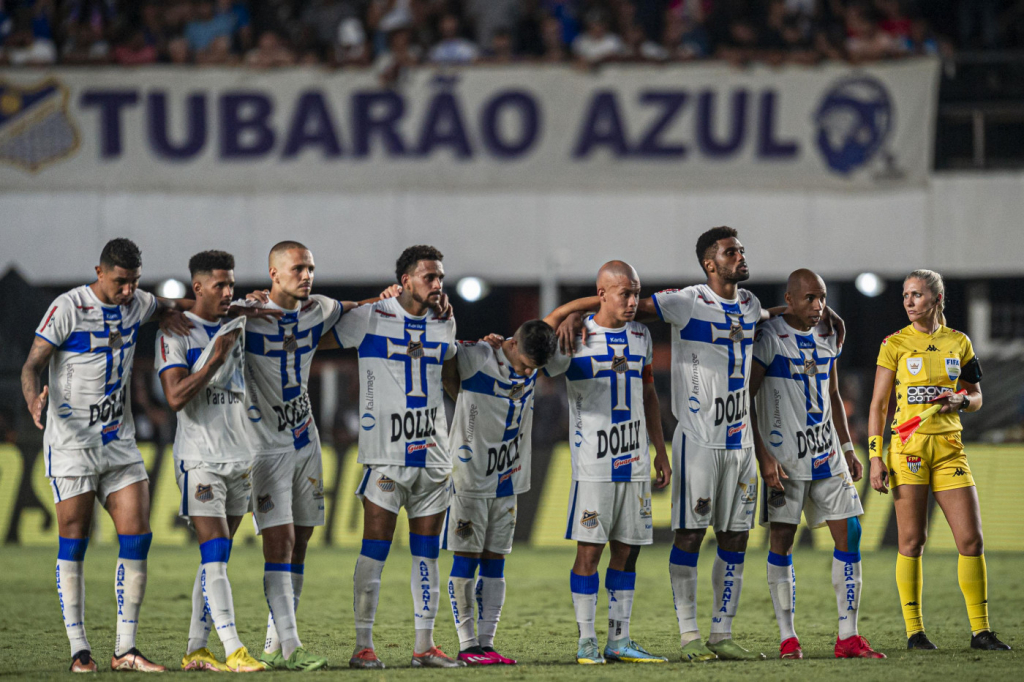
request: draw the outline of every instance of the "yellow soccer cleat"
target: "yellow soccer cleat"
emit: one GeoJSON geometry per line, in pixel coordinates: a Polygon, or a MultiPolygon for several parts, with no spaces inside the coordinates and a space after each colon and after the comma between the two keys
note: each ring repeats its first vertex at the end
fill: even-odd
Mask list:
{"type": "Polygon", "coordinates": [[[261,672],[267,669],[266,665],[250,655],[246,647],[243,646],[238,649],[228,656],[226,662],[226,668],[231,672],[241,673],[252,672],[261,672]]]}
{"type": "Polygon", "coordinates": [[[186,655],[182,660],[182,670],[187,671],[195,671],[204,670],[218,672],[224,672],[228,671],[228,667],[223,663],[217,660],[208,648],[204,647],[186,655]]]}

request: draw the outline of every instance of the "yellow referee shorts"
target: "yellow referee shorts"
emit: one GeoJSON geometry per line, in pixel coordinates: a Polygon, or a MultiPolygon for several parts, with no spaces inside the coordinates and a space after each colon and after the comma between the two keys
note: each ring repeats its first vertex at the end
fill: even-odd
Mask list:
{"type": "Polygon", "coordinates": [[[960,432],[932,435],[915,433],[904,446],[897,435],[892,438],[887,462],[891,487],[907,484],[914,485],[930,485],[933,492],[974,486],[975,484],[964,450],[960,432]]]}

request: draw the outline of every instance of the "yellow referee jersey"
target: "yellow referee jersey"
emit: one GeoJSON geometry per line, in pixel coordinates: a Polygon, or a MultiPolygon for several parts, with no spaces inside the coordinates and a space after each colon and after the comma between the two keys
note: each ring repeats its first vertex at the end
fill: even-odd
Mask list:
{"type": "MultiPolygon", "coordinates": [[[[876,364],[896,372],[894,387],[897,399],[897,407],[892,427],[917,415],[932,404],[930,400],[945,391],[956,391],[961,369],[975,357],[970,339],[963,333],[941,325],[933,334],[925,334],[915,329],[912,324],[883,339],[876,364]]],[[[958,412],[936,414],[919,428],[918,434],[926,435],[947,434],[961,431],[962,427],[958,412]]]]}

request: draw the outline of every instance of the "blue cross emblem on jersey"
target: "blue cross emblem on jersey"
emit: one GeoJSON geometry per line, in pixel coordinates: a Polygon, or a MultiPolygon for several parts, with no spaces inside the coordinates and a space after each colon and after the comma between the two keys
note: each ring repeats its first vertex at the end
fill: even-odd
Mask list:
{"type": "Polygon", "coordinates": [[[567,378],[572,381],[596,378],[608,378],[611,383],[611,420],[613,424],[630,421],[632,417],[631,404],[631,379],[641,380],[645,356],[630,353],[627,332],[604,332],[607,351],[604,355],[597,355],[582,357],[574,357],[566,373],[567,378]]]}
{"type": "Polygon", "coordinates": [[[402,339],[398,339],[370,334],[365,336],[359,348],[359,357],[374,357],[403,362],[405,366],[406,409],[426,408],[428,401],[429,383],[427,379],[428,365],[442,365],[448,344],[443,342],[431,342],[426,340],[426,320],[405,318],[405,331],[402,339]]]}
{"type": "Polygon", "coordinates": [[[698,341],[727,347],[729,360],[728,391],[737,391],[746,387],[747,375],[745,371],[748,349],[752,345],[756,321],[746,322],[740,307],[737,303],[719,303],[725,315],[723,323],[691,318],[687,325],[678,332],[682,340],[698,341]]]}
{"type": "Polygon", "coordinates": [[[503,441],[513,440],[519,433],[521,425],[524,407],[528,399],[532,394],[538,372],[526,377],[517,374],[510,369],[510,382],[501,381],[490,376],[481,371],[466,379],[461,382],[461,388],[466,391],[503,398],[509,401],[509,405],[505,423],[503,441]]]}
{"type": "Polygon", "coordinates": [[[302,374],[302,356],[315,350],[321,336],[322,322],[304,330],[298,330],[298,312],[289,312],[282,316],[278,323],[278,330],[276,334],[263,334],[246,330],[246,351],[254,354],[280,358],[282,397],[283,401],[289,401],[301,395],[303,379],[302,374]]]}
{"type": "Polygon", "coordinates": [[[822,384],[829,382],[832,358],[819,358],[813,336],[795,335],[800,354],[799,358],[788,358],[790,377],[803,383],[806,402],[807,421],[806,426],[814,426],[820,424],[824,413],[824,401],[827,388],[822,384]],[[810,351],[809,355],[804,351],[810,351]]]}

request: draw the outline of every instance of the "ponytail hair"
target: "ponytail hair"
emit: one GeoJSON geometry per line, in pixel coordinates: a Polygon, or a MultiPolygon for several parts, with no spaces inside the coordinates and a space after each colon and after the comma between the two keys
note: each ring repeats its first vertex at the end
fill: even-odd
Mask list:
{"type": "Polygon", "coordinates": [[[944,281],[941,275],[934,271],[926,269],[919,269],[912,272],[905,278],[904,283],[911,279],[919,279],[923,281],[931,293],[937,300],[937,315],[939,323],[944,326],[946,325],[946,319],[944,314],[944,310],[946,302],[944,281]]]}

